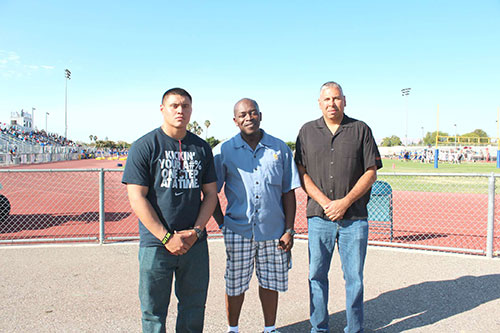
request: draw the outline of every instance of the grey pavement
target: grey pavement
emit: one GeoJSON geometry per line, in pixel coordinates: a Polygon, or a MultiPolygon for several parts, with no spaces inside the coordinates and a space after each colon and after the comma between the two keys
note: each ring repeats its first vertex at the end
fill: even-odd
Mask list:
{"type": "MultiPolygon", "coordinates": [[[[0,332],[140,332],[140,314],[137,293],[138,276],[137,243],[128,244],[36,246],[0,246],[0,332]]],[[[365,273],[365,328],[369,332],[500,332],[500,260],[473,256],[391,249],[371,246],[368,251],[365,273]]],[[[280,295],[277,325],[281,332],[308,332],[310,328],[308,321],[307,241],[297,240],[293,252],[293,267],[290,273],[289,291],[280,295]]],[[[205,322],[205,332],[225,332],[224,277],[225,256],[223,242],[219,239],[209,240],[211,275],[205,322]]],[[[330,324],[332,332],[342,332],[345,322],[343,279],[338,256],[336,253],[330,275],[330,324]]],[[[260,332],[264,328],[255,276],[243,306],[239,329],[243,332],[260,332]]],[[[176,296],[172,296],[167,322],[168,332],[175,332],[176,296]]]]}

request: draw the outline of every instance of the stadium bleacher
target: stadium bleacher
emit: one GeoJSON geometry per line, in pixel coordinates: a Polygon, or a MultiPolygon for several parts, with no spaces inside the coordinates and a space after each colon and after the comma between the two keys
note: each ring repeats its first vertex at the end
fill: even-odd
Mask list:
{"type": "Polygon", "coordinates": [[[78,154],[81,149],[75,142],[57,134],[34,130],[30,131],[25,131],[13,126],[6,126],[0,126],[0,165],[11,165],[49,162],[54,161],[69,160],[78,158],[78,154]]]}

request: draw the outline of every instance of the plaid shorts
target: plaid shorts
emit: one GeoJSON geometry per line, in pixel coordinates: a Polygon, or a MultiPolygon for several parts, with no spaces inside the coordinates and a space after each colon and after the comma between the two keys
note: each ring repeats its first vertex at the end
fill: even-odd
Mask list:
{"type": "Polygon", "coordinates": [[[291,252],[285,252],[277,247],[280,239],[264,241],[256,241],[244,237],[235,233],[228,228],[224,226],[223,231],[227,257],[225,277],[226,285],[226,292],[228,296],[237,296],[248,290],[253,271],[255,265],[259,285],[263,288],[281,292],[287,291],[288,287],[288,271],[291,267],[291,252]]]}

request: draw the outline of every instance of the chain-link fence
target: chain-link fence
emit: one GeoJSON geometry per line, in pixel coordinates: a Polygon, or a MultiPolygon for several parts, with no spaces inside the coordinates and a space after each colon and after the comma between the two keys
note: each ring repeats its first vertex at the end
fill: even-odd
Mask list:
{"type": "MultiPolygon", "coordinates": [[[[496,201],[500,199],[500,189],[495,186],[495,180],[500,175],[464,174],[401,174],[379,173],[378,180],[373,189],[369,209],[370,232],[369,239],[371,244],[491,255],[500,253],[500,208],[496,201]]],[[[10,244],[34,242],[76,242],[83,241],[108,242],[138,238],[137,218],[131,210],[127,199],[126,186],[121,184],[122,170],[113,169],[31,170],[0,170],[0,244],[10,244]]],[[[297,206],[295,228],[300,235],[307,236],[307,221],[305,213],[307,195],[299,188],[296,192],[297,206]]],[[[213,237],[221,234],[212,218],[206,228],[213,237]]],[[[220,195],[221,205],[224,209],[226,205],[225,197],[220,195]]]]}
{"type": "Polygon", "coordinates": [[[392,189],[393,215],[392,227],[393,231],[393,244],[404,245],[409,247],[475,253],[492,255],[494,251],[500,250],[500,233],[499,229],[500,207],[496,203],[499,198],[500,190],[495,184],[495,179],[500,175],[468,174],[398,174],[380,173],[378,179],[389,183],[392,189]]]}

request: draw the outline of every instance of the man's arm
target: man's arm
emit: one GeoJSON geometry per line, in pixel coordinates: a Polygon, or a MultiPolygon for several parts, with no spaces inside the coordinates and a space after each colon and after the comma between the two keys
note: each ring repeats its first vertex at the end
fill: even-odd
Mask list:
{"type": "Polygon", "coordinates": [[[219,199],[218,201],[217,199],[217,203],[214,211],[213,216],[219,227],[220,229],[224,222],[224,215],[221,208],[219,199]]]}
{"type": "Polygon", "coordinates": [[[199,214],[194,226],[199,228],[203,230],[208,222],[213,213],[218,202],[217,189],[216,182],[211,182],[213,183],[202,184],[203,197],[203,201],[201,205],[199,214]]]}
{"type": "MultiPolygon", "coordinates": [[[[282,194],[283,207],[285,218],[285,230],[294,228],[294,224],[296,211],[296,203],[295,190],[293,189],[288,192],[282,194]]],[[[279,247],[285,251],[289,251],[293,246],[293,237],[289,232],[285,232],[280,239],[279,247]]]]}
{"type": "MultiPolygon", "coordinates": [[[[222,159],[222,142],[213,149],[214,155],[214,164],[217,177],[217,189],[220,193],[225,182],[226,169],[222,159]]],[[[214,211],[213,216],[220,230],[224,222],[224,215],[221,208],[219,199],[217,195],[217,203],[214,211]]]]}
{"type": "Polygon", "coordinates": [[[204,230],[209,220],[213,213],[218,202],[217,191],[217,187],[215,182],[202,184],[203,199],[198,216],[192,229],[190,230],[185,230],[178,232],[180,233],[188,235],[188,242],[189,248],[196,242],[197,238],[196,232],[193,229],[195,228],[199,228],[200,230],[204,230]]]}
{"type": "Polygon", "coordinates": [[[301,183],[303,189],[308,195],[310,197],[323,207],[332,201],[317,187],[317,186],[308,174],[305,167],[297,163],[297,166],[301,183]]]}
{"type": "MultiPolygon", "coordinates": [[[[127,184],[127,190],[130,203],[132,209],[142,223],[154,236],[161,241],[168,231],[161,222],[156,212],[147,198],[148,188],[147,186],[132,184],[127,184]]],[[[189,249],[191,245],[187,243],[186,239],[189,235],[178,233],[174,233],[165,245],[165,248],[174,255],[181,255],[186,253],[189,249]]]]}

